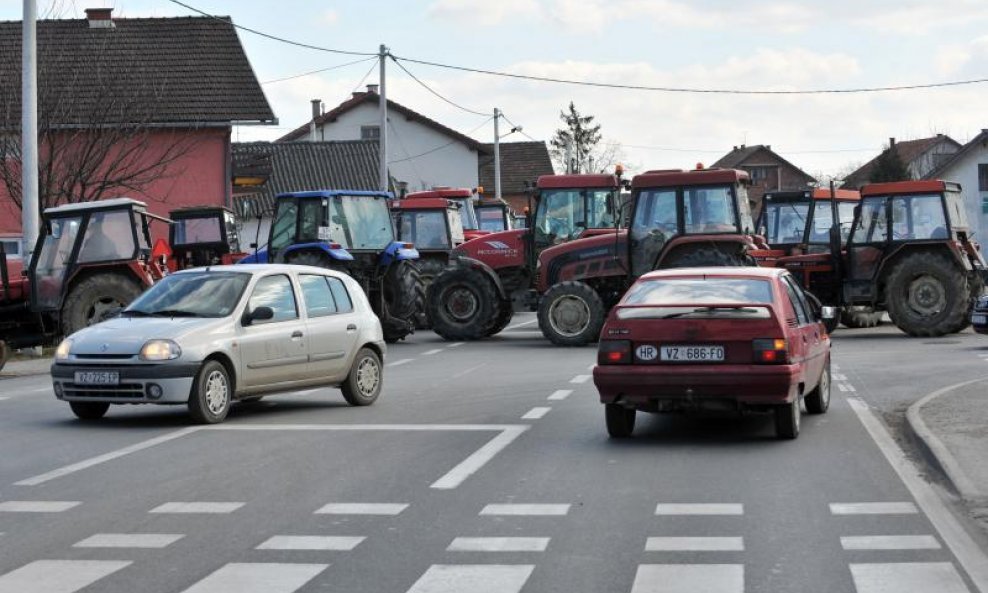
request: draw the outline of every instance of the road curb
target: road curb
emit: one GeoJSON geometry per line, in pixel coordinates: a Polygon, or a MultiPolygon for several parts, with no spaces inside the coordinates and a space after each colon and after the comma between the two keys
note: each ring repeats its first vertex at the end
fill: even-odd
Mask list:
{"type": "Polygon", "coordinates": [[[53,361],[52,357],[42,359],[11,360],[6,363],[3,371],[0,371],[0,380],[22,377],[45,375],[50,372],[50,367],[53,361]],[[31,363],[37,363],[40,365],[36,368],[32,368],[31,363]],[[44,362],[43,366],[40,366],[42,360],[44,362]],[[16,368],[22,366],[26,368],[16,368]]]}
{"type": "Polygon", "coordinates": [[[946,446],[926,424],[922,417],[922,408],[934,400],[963,387],[986,381],[988,377],[983,377],[955,384],[945,387],[926,395],[909,407],[906,414],[907,424],[914,438],[925,452],[946,476],[958,493],[965,499],[976,499],[985,497],[986,493],[980,491],[964,471],[956,459],[946,446]]]}

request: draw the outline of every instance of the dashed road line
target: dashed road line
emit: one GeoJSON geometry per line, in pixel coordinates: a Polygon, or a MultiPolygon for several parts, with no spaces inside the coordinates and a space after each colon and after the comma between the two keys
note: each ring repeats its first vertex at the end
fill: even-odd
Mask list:
{"type": "Polygon", "coordinates": [[[557,390],[546,399],[556,401],[565,399],[572,394],[573,390],[557,390]]]}
{"type": "Polygon", "coordinates": [[[551,412],[551,407],[535,407],[522,416],[522,419],[529,420],[533,420],[540,419],[546,415],[550,410],[551,412]]]}
{"type": "Polygon", "coordinates": [[[422,356],[429,356],[437,354],[443,351],[443,349],[434,349],[421,353],[422,356]]]}
{"type": "Polygon", "coordinates": [[[512,325],[505,329],[509,330],[517,328],[522,327],[536,323],[538,323],[538,319],[535,319],[527,321],[512,325]]]}
{"type": "Polygon", "coordinates": [[[414,359],[402,359],[395,361],[386,364],[385,367],[394,367],[403,365],[414,361],[414,359]]]}
{"type": "Polygon", "coordinates": [[[480,515],[491,516],[489,515],[502,516],[563,516],[568,514],[571,504],[488,504],[481,510],[480,515]]]}
{"type": "Polygon", "coordinates": [[[466,343],[464,342],[456,342],[445,347],[450,349],[462,346],[466,343]]]}
{"type": "Polygon", "coordinates": [[[577,375],[570,380],[570,383],[576,384],[580,384],[585,383],[591,378],[591,375],[577,375]]]}
{"type": "Polygon", "coordinates": [[[401,503],[329,503],[317,510],[314,514],[353,515],[372,515],[395,516],[399,514],[409,507],[409,504],[401,503]]]}

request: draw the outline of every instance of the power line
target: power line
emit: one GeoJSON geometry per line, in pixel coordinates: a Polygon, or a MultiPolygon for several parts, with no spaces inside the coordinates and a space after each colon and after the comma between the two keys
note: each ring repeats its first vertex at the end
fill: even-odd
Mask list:
{"type": "Polygon", "coordinates": [[[295,75],[285,77],[261,82],[262,85],[271,84],[290,80],[338,69],[348,66],[374,60],[375,62],[377,57],[370,57],[334,66],[306,72],[295,75]]]}
{"type": "MultiPolygon", "coordinates": [[[[701,153],[722,154],[726,151],[722,149],[709,149],[689,148],[669,147],[645,145],[624,144],[620,143],[622,147],[648,150],[652,150],[668,152],[693,153],[701,153]]],[[[815,154],[836,153],[859,152],[870,152],[876,150],[873,148],[848,148],[846,149],[823,149],[815,150],[811,149],[805,150],[783,151],[787,154],[815,154]]]]}
{"type": "Polygon", "coordinates": [[[337,54],[361,56],[377,56],[377,53],[349,51],[317,46],[280,37],[244,26],[235,24],[230,20],[224,19],[201,10],[178,0],[168,0],[168,1],[204,16],[231,25],[236,28],[263,37],[276,41],[308,49],[337,54]]]}
{"type": "MultiPolygon", "coordinates": [[[[459,139],[454,139],[449,142],[422,153],[402,159],[400,159],[389,161],[390,164],[408,161],[412,160],[434,153],[460,141],[459,139]]],[[[493,116],[489,116],[487,120],[486,120],[476,127],[465,134],[467,135],[473,134],[494,119],[493,116]]]]}
{"type": "Polygon", "coordinates": [[[351,92],[352,93],[357,92],[371,74],[378,66],[375,62],[371,67],[360,80],[351,92]]]}
{"type": "Polygon", "coordinates": [[[706,94],[757,95],[802,95],[825,94],[850,94],[898,91],[938,88],[977,84],[988,82],[988,78],[932,83],[875,87],[864,87],[845,89],[770,90],[720,89],[706,89],[683,87],[668,87],[609,83],[545,77],[460,66],[396,56],[392,54],[393,59],[424,65],[447,69],[515,79],[601,88],[676,93],[706,94]]]}
{"type": "Polygon", "coordinates": [[[470,109],[458,104],[437,92],[413,74],[392,55],[388,54],[399,68],[400,68],[410,77],[429,92],[443,101],[465,112],[484,117],[490,117],[489,114],[470,109]]]}
{"type": "Polygon", "coordinates": [[[538,142],[539,141],[532,137],[523,130],[522,126],[518,126],[511,120],[501,111],[501,116],[517,131],[527,138],[532,141],[538,142]]]}

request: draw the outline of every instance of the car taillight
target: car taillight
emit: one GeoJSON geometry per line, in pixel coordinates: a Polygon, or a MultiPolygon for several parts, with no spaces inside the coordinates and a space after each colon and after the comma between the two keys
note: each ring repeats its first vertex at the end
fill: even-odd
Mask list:
{"type": "Polygon", "coordinates": [[[787,364],[789,360],[788,345],[786,339],[755,339],[753,343],[754,362],[764,364],[787,364]]]}
{"type": "Polygon", "coordinates": [[[628,364],[631,362],[631,342],[627,340],[602,340],[599,342],[598,355],[598,364],[603,365],[628,364]]]}

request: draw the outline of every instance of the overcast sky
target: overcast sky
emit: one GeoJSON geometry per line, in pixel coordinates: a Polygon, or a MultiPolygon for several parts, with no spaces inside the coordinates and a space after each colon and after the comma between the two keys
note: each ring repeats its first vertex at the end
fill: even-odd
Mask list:
{"type": "MultiPolygon", "coordinates": [[[[182,0],[208,13],[232,16],[234,23],[309,44],[361,52],[375,52],[382,42],[397,56],[529,75],[633,85],[745,90],[836,89],[932,83],[988,78],[988,0],[426,0],[422,1],[182,0]]],[[[939,89],[881,93],[797,96],[703,95],[603,89],[507,79],[405,63],[409,70],[439,93],[467,108],[488,113],[497,106],[530,137],[547,141],[560,124],[559,111],[572,100],[580,111],[595,116],[606,140],[622,144],[627,164],[637,169],[691,167],[697,162],[711,163],[737,144],[766,144],[812,175],[835,175],[874,156],[891,136],[904,140],[944,133],[963,143],[988,125],[988,83],[939,89]]],[[[373,61],[280,82],[270,81],[361,59],[290,46],[240,31],[243,44],[280,123],[278,128],[240,127],[234,135],[241,140],[274,139],[310,119],[310,99],[320,98],[329,110],[367,83],[378,81],[373,61]]],[[[449,105],[429,93],[393,64],[389,64],[388,97],[482,141],[492,141],[493,124],[449,105]]],[[[54,0],[63,18],[82,17],[85,7],[114,7],[116,17],[193,15],[191,11],[166,0],[54,0]]],[[[21,0],[0,0],[0,20],[21,20],[21,0]]],[[[50,10],[53,0],[38,0],[41,15],[50,10]]],[[[516,132],[504,141],[527,139],[516,132]]]]}

